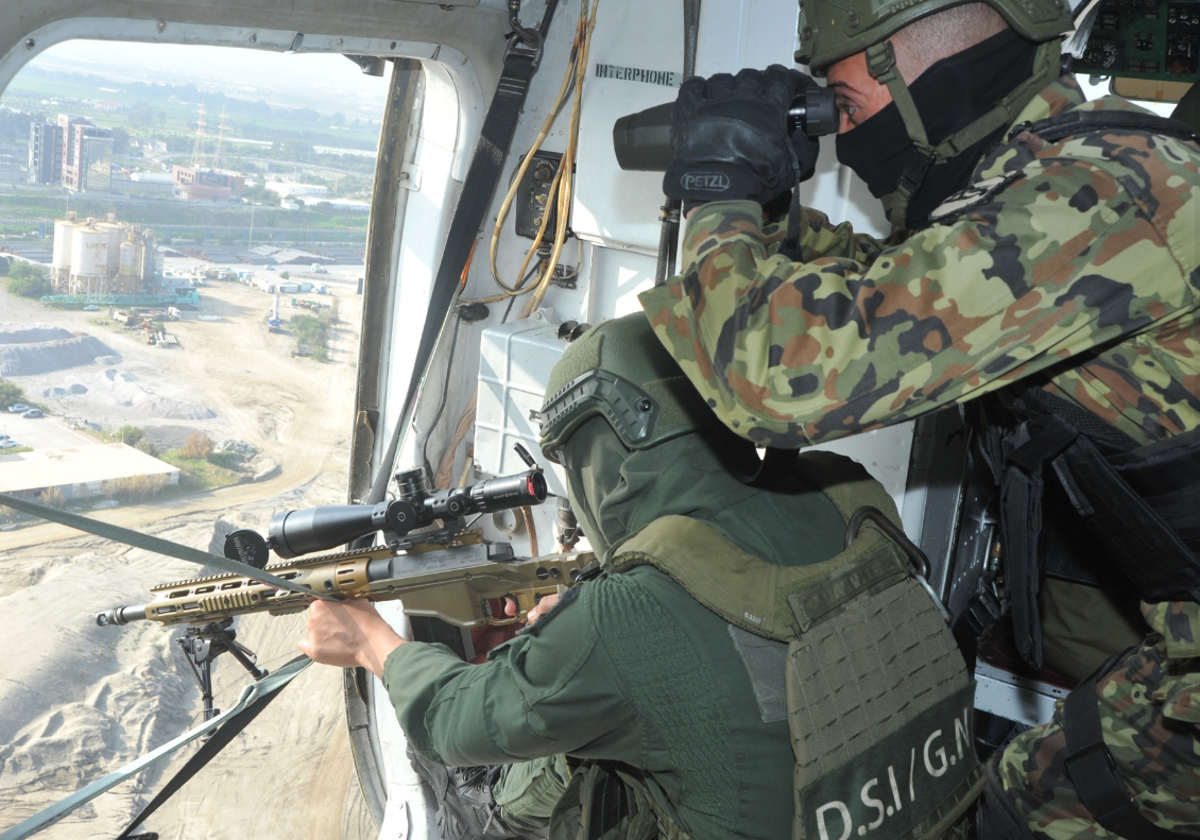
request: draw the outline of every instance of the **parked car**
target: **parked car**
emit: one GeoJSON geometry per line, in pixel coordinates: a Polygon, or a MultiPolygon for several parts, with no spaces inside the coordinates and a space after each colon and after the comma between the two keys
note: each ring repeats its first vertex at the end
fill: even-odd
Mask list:
{"type": "Polygon", "coordinates": [[[0,441],[0,449],[5,449],[16,448],[20,445],[9,437],[5,439],[0,441]]]}
{"type": "Polygon", "coordinates": [[[43,417],[43,412],[39,409],[34,408],[30,408],[22,413],[21,417],[28,418],[39,418],[43,417]]]}
{"type": "Polygon", "coordinates": [[[88,305],[83,307],[83,311],[90,312],[95,312],[100,311],[100,307],[96,305],[88,305]]]}
{"type": "Polygon", "coordinates": [[[30,410],[30,406],[21,403],[17,403],[10,406],[7,410],[11,413],[22,413],[26,411],[30,410]]]}

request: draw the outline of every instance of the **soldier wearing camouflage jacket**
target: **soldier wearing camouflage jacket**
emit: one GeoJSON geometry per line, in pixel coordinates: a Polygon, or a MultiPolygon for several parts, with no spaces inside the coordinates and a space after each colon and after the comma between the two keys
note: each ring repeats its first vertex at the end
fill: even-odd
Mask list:
{"type": "MultiPolygon", "coordinates": [[[[832,223],[816,209],[793,206],[791,218],[776,219],[780,167],[760,166],[733,140],[724,146],[749,159],[756,178],[725,177],[734,187],[714,203],[690,188],[697,170],[722,171],[691,151],[697,132],[676,113],[676,163],[663,182],[666,192],[695,205],[684,239],[682,275],[640,296],[655,331],[720,418],[735,432],[762,445],[793,449],[916,417],[1021,383],[1120,433],[1133,447],[1182,438],[1200,425],[1200,146],[1180,132],[1158,133],[1135,106],[1111,96],[1087,103],[1074,80],[1065,75],[995,106],[1009,118],[999,129],[978,123],[926,137],[912,93],[887,64],[893,50],[884,40],[923,15],[942,14],[955,0],[877,6],[806,0],[801,9],[801,58],[834,82],[835,65],[862,57],[879,86],[886,85],[915,149],[946,167],[934,203],[920,168],[893,173],[892,192],[877,191],[878,161],[854,168],[890,209],[896,233],[881,241],[832,223]],[[1091,113],[1102,128],[1057,135],[1043,127],[1091,113]],[[956,186],[947,189],[956,154],[970,159],[956,186]]],[[[1065,759],[1076,755],[1063,741],[1063,710],[1047,725],[1017,738],[993,772],[992,837],[1164,837],[1200,835],[1200,732],[1200,652],[1193,643],[1200,616],[1193,596],[1144,608],[1156,637],[1117,658],[1073,694],[1076,712],[1089,700],[1114,770],[1116,829],[1106,806],[1084,807],[1065,759]]],[[[1014,30],[1057,57],[1053,3],[988,2],[1014,30]]],[[[869,113],[838,137],[841,145],[875,117],[869,113]]],[[[727,102],[705,101],[703,109],[732,111],[727,102]]],[[[734,88],[753,90],[740,73],[734,88]]]]}
{"type": "Polygon", "coordinates": [[[1114,96],[1086,103],[1075,80],[1063,76],[1040,93],[1013,122],[1017,134],[982,159],[971,182],[980,185],[978,196],[949,202],[928,227],[881,241],[837,225],[813,208],[801,208],[800,260],[778,254],[787,220],[765,225],[761,206],[748,200],[704,204],[691,216],[683,243],[683,272],[640,297],[658,336],[728,427],[761,445],[791,449],[910,419],[939,407],[977,397],[1036,374],[1048,388],[1144,443],[1200,426],[1200,148],[1180,140],[1127,131],[1047,143],[1019,127],[1069,110],[1135,110],[1114,96]]]}
{"type": "MultiPolygon", "coordinates": [[[[1195,666],[1200,653],[1200,630],[1194,604],[1168,603],[1144,606],[1147,620],[1156,632],[1149,644],[1129,652],[1102,674],[1088,692],[1096,698],[1106,746],[1142,818],[1174,837],[1200,837],[1200,756],[1196,745],[1200,722],[1200,675],[1195,666]]],[[[1052,722],[1019,735],[1005,751],[997,767],[988,769],[994,787],[1002,786],[1007,795],[988,801],[989,838],[1027,837],[1018,828],[1022,824],[1029,826],[1037,837],[1052,840],[1108,840],[1119,836],[1097,825],[1081,801],[1063,761],[1066,745],[1063,704],[1058,705],[1052,722]]],[[[1144,826],[1134,837],[1158,836],[1144,826]]]]}

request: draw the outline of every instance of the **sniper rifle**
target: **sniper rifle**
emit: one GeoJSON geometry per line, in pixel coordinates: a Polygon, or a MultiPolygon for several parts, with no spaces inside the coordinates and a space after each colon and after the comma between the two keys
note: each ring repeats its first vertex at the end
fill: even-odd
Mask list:
{"type": "Polygon", "coordinates": [[[535,466],[524,473],[430,493],[426,488],[423,469],[397,474],[398,499],[373,505],[327,506],[279,513],[271,521],[267,539],[250,530],[235,531],[226,538],[224,555],[296,585],[287,591],[248,575],[218,574],[153,586],[149,603],[114,607],[95,615],[96,624],[106,628],[149,619],[165,625],[188,625],[186,637],[179,640],[204,696],[206,717],[212,717],[210,677],[211,660],[219,653],[229,652],[257,679],[266,674],[255,669],[253,653],[236,642],[232,623],[235,616],[256,613],[280,615],[303,611],[318,595],[335,599],[402,600],[402,609],[408,616],[433,617],[462,628],[510,624],[522,619],[539,598],[588,576],[592,554],[573,552],[517,560],[509,543],[488,543],[479,530],[466,527],[463,517],[542,503],[548,492],[542,469],[535,466]],[[384,545],[302,557],[377,533],[384,532],[384,545]],[[517,602],[517,616],[504,615],[503,598],[517,602]],[[286,561],[267,565],[271,550],[286,561]]]}

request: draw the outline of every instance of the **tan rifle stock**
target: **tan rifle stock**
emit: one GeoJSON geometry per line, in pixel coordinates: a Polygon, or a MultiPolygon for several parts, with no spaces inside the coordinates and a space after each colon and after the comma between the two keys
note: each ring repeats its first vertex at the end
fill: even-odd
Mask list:
{"type": "MultiPolygon", "coordinates": [[[[400,599],[406,615],[435,617],[459,627],[506,624],[519,620],[535,605],[537,597],[573,583],[595,559],[591,553],[568,553],[514,560],[509,546],[485,544],[477,532],[464,532],[453,535],[447,544],[419,542],[401,550],[381,547],[312,556],[266,566],[266,571],[321,594],[378,601],[400,599]],[[507,596],[515,597],[520,612],[516,618],[493,614],[489,601],[507,596]]],[[[203,625],[250,613],[288,614],[304,610],[314,598],[297,592],[280,590],[242,575],[226,574],[161,584],[151,589],[153,600],[141,606],[119,606],[95,616],[100,626],[125,624],[139,620],[152,620],[168,625],[203,625]]]]}

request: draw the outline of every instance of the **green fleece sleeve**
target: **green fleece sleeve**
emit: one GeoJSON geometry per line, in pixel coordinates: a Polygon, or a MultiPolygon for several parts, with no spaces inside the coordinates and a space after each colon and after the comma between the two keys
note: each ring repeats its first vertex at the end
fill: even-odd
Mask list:
{"type": "Polygon", "coordinates": [[[612,676],[613,666],[597,638],[590,597],[576,597],[539,621],[534,631],[497,648],[484,665],[465,664],[443,646],[419,643],[402,644],[386,661],[383,679],[401,725],[414,748],[448,766],[507,763],[562,753],[585,754],[594,750],[636,758],[636,727],[630,726],[632,711],[622,700],[612,676]]]}

